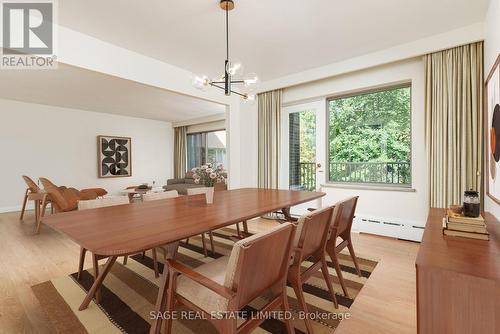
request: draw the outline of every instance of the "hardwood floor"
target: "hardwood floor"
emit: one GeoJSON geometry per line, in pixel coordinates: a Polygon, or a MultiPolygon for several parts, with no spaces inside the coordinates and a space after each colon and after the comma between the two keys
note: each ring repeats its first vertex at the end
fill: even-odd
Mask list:
{"type": "MultiPolygon", "coordinates": [[[[0,334],[27,333],[54,333],[29,287],[33,285],[77,270],[79,253],[79,247],[66,237],[43,225],[41,235],[34,235],[34,212],[27,211],[23,222],[19,222],[19,213],[0,213],[0,334]]],[[[353,234],[354,247],[358,256],[378,260],[379,263],[351,307],[351,318],[343,321],[335,334],[355,333],[416,333],[416,323],[415,260],[419,244],[415,243],[362,234],[353,234]]],[[[249,221],[249,230],[254,232],[267,229],[276,222],[264,220],[249,221]]],[[[85,266],[89,268],[92,264],[88,255],[85,266]]]]}

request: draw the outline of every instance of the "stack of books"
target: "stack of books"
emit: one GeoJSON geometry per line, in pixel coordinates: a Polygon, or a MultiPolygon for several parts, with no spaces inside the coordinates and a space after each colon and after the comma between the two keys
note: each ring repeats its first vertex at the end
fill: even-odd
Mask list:
{"type": "Polygon", "coordinates": [[[487,232],[486,225],[484,219],[481,215],[478,217],[467,217],[453,209],[447,209],[447,215],[443,222],[443,235],[456,236],[468,238],[484,240],[489,240],[489,233],[487,232]]]}

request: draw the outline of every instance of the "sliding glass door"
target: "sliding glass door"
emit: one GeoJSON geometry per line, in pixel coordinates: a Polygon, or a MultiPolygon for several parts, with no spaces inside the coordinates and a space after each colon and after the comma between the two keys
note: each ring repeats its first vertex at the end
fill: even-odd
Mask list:
{"type": "Polygon", "coordinates": [[[187,166],[188,170],[202,165],[207,163],[220,164],[227,167],[226,142],[226,130],[221,130],[219,131],[206,132],[189,134],[187,136],[187,166]]]}

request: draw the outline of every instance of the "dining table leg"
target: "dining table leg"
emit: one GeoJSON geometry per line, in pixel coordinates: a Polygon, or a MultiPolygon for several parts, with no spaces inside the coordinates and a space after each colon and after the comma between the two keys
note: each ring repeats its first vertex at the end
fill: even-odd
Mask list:
{"type": "Polygon", "coordinates": [[[87,308],[93,298],[101,287],[104,280],[117,258],[117,256],[110,256],[105,264],[104,268],[103,269],[96,278],[91,288],[88,292],[85,298],[79,308],[80,312],[81,311],[87,308]]]}

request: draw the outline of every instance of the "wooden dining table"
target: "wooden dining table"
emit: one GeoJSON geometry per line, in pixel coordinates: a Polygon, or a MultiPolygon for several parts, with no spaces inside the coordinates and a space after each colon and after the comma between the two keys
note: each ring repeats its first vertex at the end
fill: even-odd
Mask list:
{"type": "MultiPolygon", "coordinates": [[[[319,192],[248,188],[216,192],[213,204],[206,204],[204,195],[188,196],[145,202],[141,202],[108,207],[54,214],[44,218],[43,223],[63,233],[84,249],[100,257],[108,257],[103,269],[96,278],[81,305],[80,310],[86,309],[105,279],[118,256],[133,255],[157,247],[163,247],[169,250],[168,246],[189,237],[261,216],[267,213],[279,210],[288,214],[290,207],[320,198],[326,194],[319,192]]],[[[159,312],[164,308],[167,270],[163,270],[156,308],[159,312]]],[[[159,330],[156,320],[152,326],[152,332],[159,330]]],[[[172,250],[169,256],[174,257],[176,250],[172,250]]]]}

